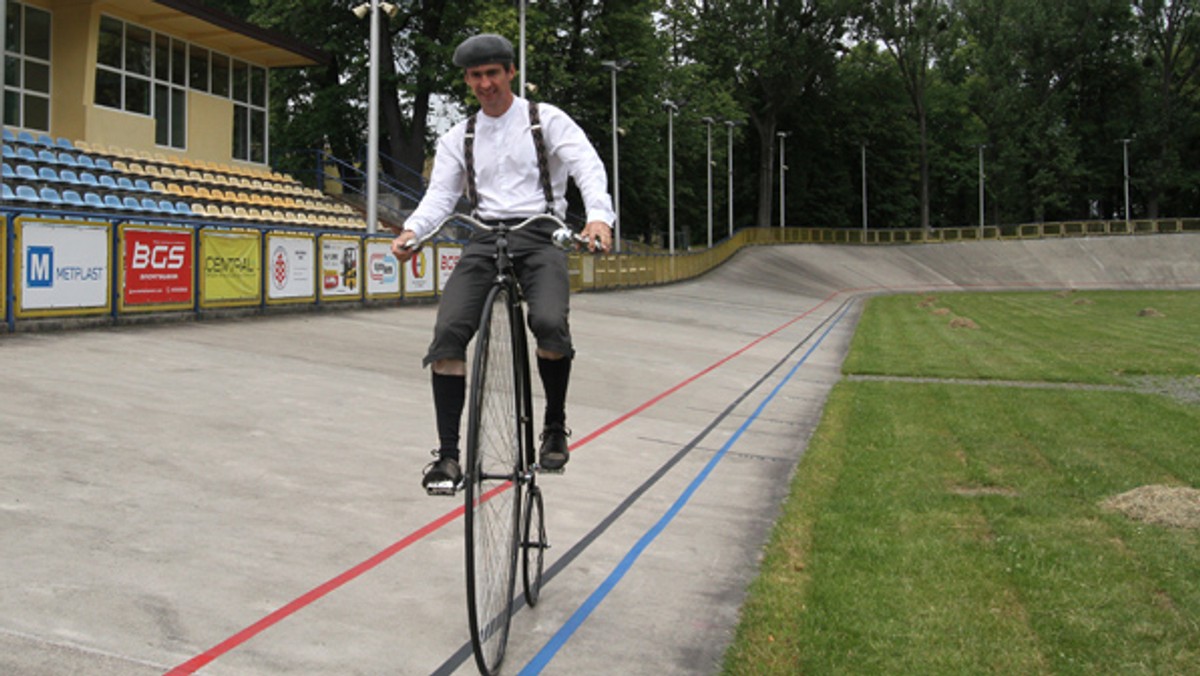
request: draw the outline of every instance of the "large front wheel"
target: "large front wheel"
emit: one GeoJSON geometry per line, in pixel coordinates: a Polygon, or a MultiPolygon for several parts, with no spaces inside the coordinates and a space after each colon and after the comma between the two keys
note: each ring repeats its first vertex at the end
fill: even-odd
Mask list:
{"type": "Polygon", "coordinates": [[[505,654],[512,610],[516,567],[522,483],[519,479],[522,428],[518,403],[520,395],[515,331],[523,331],[523,327],[513,325],[509,311],[507,289],[498,286],[489,293],[478,332],[472,365],[469,406],[465,503],[467,596],[472,643],[477,664],[482,674],[494,674],[499,667],[505,654]]]}

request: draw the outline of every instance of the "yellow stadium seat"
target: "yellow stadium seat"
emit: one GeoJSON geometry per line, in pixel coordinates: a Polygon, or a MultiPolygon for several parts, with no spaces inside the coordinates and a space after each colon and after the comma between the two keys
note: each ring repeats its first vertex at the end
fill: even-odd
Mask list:
{"type": "Polygon", "coordinates": [[[167,192],[167,189],[164,183],[156,180],[151,183],[151,187],[156,191],[161,192],[167,192]]]}

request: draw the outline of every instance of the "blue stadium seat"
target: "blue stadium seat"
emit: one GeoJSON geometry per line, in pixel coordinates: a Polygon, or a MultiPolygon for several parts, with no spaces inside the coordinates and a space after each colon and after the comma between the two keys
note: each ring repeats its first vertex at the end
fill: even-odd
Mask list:
{"type": "Polygon", "coordinates": [[[40,150],[37,154],[38,161],[49,164],[58,164],[58,157],[52,152],[48,150],[40,150]]]}
{"type": "Polygon", "coordinates": [[[77,191],[68,189],[62,192],[61,196],[64,203],[65,204],[76,207],[82,207],[86,206],[83,199],[77,191]]]}
{"type": "Polygon", "coordinates": [[[76,159],[76,164],[81,168],[95,169],[95,164],[91,157],[85,154],[79,154],[76,159]]]}
{"type": "Polygon", "coordinates": [[[37,138],[36,143],[41,146],[48,148],[54,148],[54,140],[49,135],[45,134],[39,134],[37,138]]]}
{"type": "Polygon", "coordinates": [[[149,197],[141,199],[141,206],[143,211],[152,212],[159,212],[160,208],[159,203],[149,197]]]}
{"type": "Polygon", "coordinates": [[[111,164],[107,159],[101,158],[95,158],[95,168],[101,171],[112,172],[114,170],[111,164]]]}
{"type": "Polygon", "coordinates": [[[18,157],[17,152],[14,146],[7,144],[3,144],[3,158],[7,160],[8,159],[15,159],[18,157]]]}
{"type": "Polygon", "coordinates": [[[44,166],[39,168],[38,173],[38,179],[44,182],[55,183],[60,181],[58,174],[52,167],[46,167],[44,166]]]}
{"type": "Polygon", "coordinates": [[[77,163],[75,158],[72,154],[64,152],[59,152],[57,156],[57,161],[60,165],[75,166],[77,163]]]}
{"type": "Polygon", "coordinates": [[[33,150],[28,147],[22,146],[17,148],[17,157],[22,160],[26,161],[35,162],[37,161],[37,156],[33,150]]]}
{"type": "Polygon", "coordinates": [[[63,150],[74,152],[75,150],[74,144],[68,139],[64,137],[58,137],[56,143],[57,147],[63,150]]]}
{"type": "Polygon", "coordinates": [[[53,205],[62,205],[62,199],[55,189],[49,187],[45,187],[41,189],[39,196],[41,201],[53,205]]]}
{"type": "Polygon", "coordinates": [[[90,187],[100,187],[99,182],[95,175],[90,172],[81,172],[78,177],[79,179],[79,183],[90,187]]]}
{"type": "Polygon", "coordinates": [[[18,179],[29,181],[37,181],[38,179],[37,173],[32,166],[26,164],[22,164],[17,166],[16,170],[18,179]]]}
{"type": "Polygon", "coordinates": [[[193,212],[191,205],[186,202],[182,201],[178,201],[174,204],[176,213],[180,215],[185,215],[190,216],[193,212]]]}
{"type": "Polygon", "coordinates": [[[32,134],[26,131],[20,131],[17,135],[17,142],[22,144],[33,145],[36,141],[32,134]]]}
{"type": "Polygon", "coordinates": [[[6,200],[15,200],[15,195],[11,187],[8,183],[0,184],[0,199],[6,200]]]}
{"type": "Polygon", "coordinates": [[[106,208],[104,201],[97,193],[91,192],[86,192],[84,195],[84,201],[87,206],[99,209],[106,208]]]}
{"type": "Polygon", "coordinates": [[[2,176],[5,181],[11,180],[16,178],[16,174],[11,164],[3,163],[2,167],[2,171],[0,171],[0,176],[2,176]]]}
{"type": "Polygon", "coordinates": [[[110,176],[105,174],[98,177],[100,187],[111,190],[118,190],[119,188],[115,179],[110,176]]]}
{"type": "Polygon", "coordinates": [[[143,211],[143,208],[136,198],[130,196],[126,196],[122,203],[123,208],[132,211],[143,211]]]}
{"type": "Polygon", "coordinates": [[[15,194],[16,199],[31,202],[37,202],[39,199],[38,195],[35,189],[27,185],[21,185],[16,188],[15,194]]]}
{"type": "Polygon", "coordinates": [[[14,132],[6,126],[3,130],[3,140],[5,143],[16,142],[16,136],[14,132]]]}
{"type": "Polygon", "coordinates": [[[104,197],[104,204],[107,208],[120,209],[124,208],[120,199],[120,198],[113,194],[106,194],[104,197]]]}
{"type": "Polygon", "coordinates": [[[135,189],[142,192],[156,192],[151,186],[145,179],[136,179],[134,183],[135,189]]]}
{"type": "Polygon", "coordinates": [[[174,204],[169,200],[162,200],[158,202],[158,209],[161,213],[168,214],[175,214],[176,210],[174,204]]]}
{"type": "Polygon", "coordinates": [[[77,175],[76,172],[70,169],[63,169],[59,171],[59,178],[61,182],[69,184],[76,185],[80,183],[80,180],[77,175]]]}
{"type": "Polygon", "coordinates": [[[127,177],[123,176],[119,176],[116,180],[117,187],[121,190],[129,191],[131,192],[136,190],[136,189],[132,181],[127,177]]]}

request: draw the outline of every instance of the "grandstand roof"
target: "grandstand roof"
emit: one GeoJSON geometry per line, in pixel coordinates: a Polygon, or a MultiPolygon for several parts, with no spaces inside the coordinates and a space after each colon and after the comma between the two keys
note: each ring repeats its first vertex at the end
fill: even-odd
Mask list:
{"type": "Polygon", "coordinates": [[[113,0],[112,4],[140,15],[148,23],[182,37],[202,43],[255,63],[270,67],[296,67],[326,64],[330,59],[329,54],[277,31],[257,26],[207,6],[198,0],[113,0]]]}

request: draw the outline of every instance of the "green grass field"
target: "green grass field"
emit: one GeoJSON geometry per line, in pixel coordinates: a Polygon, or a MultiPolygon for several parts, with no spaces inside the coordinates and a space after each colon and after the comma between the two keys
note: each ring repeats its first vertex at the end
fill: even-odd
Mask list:
{"type": "Polygon", "coordinates": [[[1101,505],[1105,500],[1145,485],[1200,488],[1200,293],[1144,292],[901,295],[870,300],[842,370],[849,376],[832,390],[823,418],[802,460],[726,657],[724,672],[732,674],[1193,674],[1200,673],[1200,530],[1137,521],[1101,505]]]}

